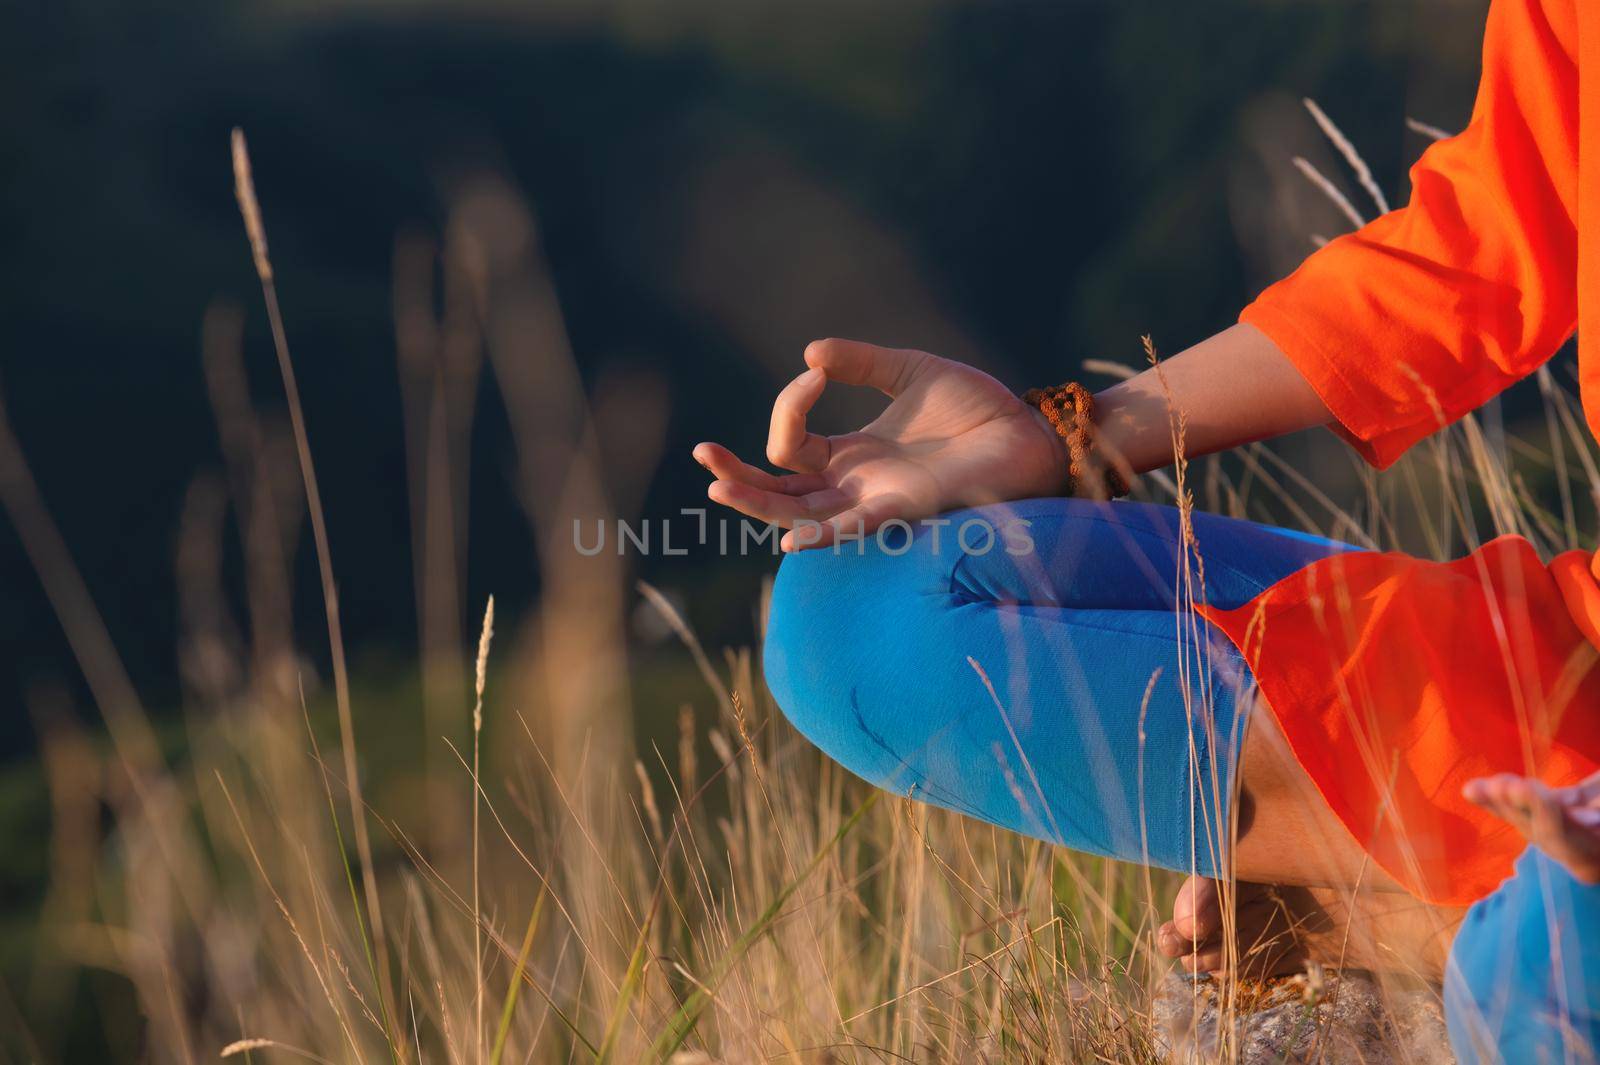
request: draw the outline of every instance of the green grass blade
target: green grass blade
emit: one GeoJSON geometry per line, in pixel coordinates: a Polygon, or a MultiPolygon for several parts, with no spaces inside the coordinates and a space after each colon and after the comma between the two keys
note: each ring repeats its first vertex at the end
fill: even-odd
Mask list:
{"type": "Polygon", "coordinates": [[[496,1035],[491,1051],[490,1065],[500,1065],[521,988],[522,976],[529,958],[547,895],[547,886],[542,886],[530,917],[503,1005],[496,1035]]]}
{"type": "Polygon", "coordinates": [[[345,843],[327,772],[309,715],[303,689],[300,694],[301,707],[316,766],[326,797],[330,819],[357,923],[358,930],[366,962],[376,990],[386,1043],[393,1065],[399,1065],[399,1054],[390,1036],[392,1029],[382,983],[380,979],[368,929],[366,917],[345,843]]]}
{"type": "Polygon", "coordinates": [[[551,996],[536,980],[524,975],[524,979],[537,991],[550,1010],[578,1043],[593,1057],[598,1057],[600,1052],[594,1043],[584,1035],[582,1031],[572,1019],[555,1001],[551,996]]]}
{"type": "Polygon", "coordinates": [[[596,1060],[602,1063],[609,1061],[629,1005],[642,979],[648,944],[648,938],[653,910],[641,926],[618,997],[596,1060]]]}

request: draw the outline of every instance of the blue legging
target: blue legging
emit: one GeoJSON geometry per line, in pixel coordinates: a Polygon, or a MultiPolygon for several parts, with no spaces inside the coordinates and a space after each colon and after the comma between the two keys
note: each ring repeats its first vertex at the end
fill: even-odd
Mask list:
{"type": "Polygon", "coordinates": [[[1444,999],[1452,1046],[1461,1065],[1480,1062],[1512,1065],[1600,1061],[1600,887],[1578,883],[1563,867],[1532,847],[1519,858],[1512,878],[1469,910],[1452,946],[1446,974],[1444,999]]]}
{"type": "MultiPolygon", "coordinates": [[[[1235,649],[1195,614],[1177,610],[1181,551],[1178,511],[1153,505],[1044,498],[946,515],[949,525],[926,524],[786,558],[774,587],[765,655],[768,685],[791,721],[830,756],[874,784],[1080,851],[1214,875],[1224,868],[1217,826],[1228,824],[1234,757],[1243,730],[1249,675],[1235,649]]],[[[1221,607],[1238,607],[1307,563],[1350,548],[1335,541],[1196,512],[1192,523],[1203,563],[1203,601],[1221,607]]],[[[1198,571],[1191,595],[1202,592],[1198,571]]]]}
{"type": "MultiPolygon", "coordinates": [[[[796,727],[841,764],[878,786],[1077,850],[1212,876],[1223,874],[1236,762],[1250,698],[1250,675],[1235,649],[1187,606],[1197,600],[1228,609],[1248,603],[1273,583],[1314,561],[1352,548],[1345,543],[1197,512],[1187,581],[1178,513],[1164,506],[1046,498],[960,512],[851,543],[786,557],[775,584],[765,652],[768,687],[796,727]]],[[[1451,1036],[1464,1060],[1538,1061],[1520,1053],[1559,1029],[1526,1022],[1558,1011],[1585,1034],[1590,1015],[1577,974],[1596,970],[1578,946],[1561,954],[1572,971],[1548,972],[1550,943],[1561,945],[1577,923],[1600,932],[1600,896],[1571,882],[1549,910],[1549,893],[1529,887],[1533,863],[1547,873],[1559,867],[1525,858],[1517,877],[1472,910],[1451,959],[1451,1036]],[[1540,980],[1495,981],[1507,964],[1501,950],[1540,980]],[[1547,912],[1559,915],[1555,937],[1535,938],[1547,912]],[[1469,1059],[1471,1024],[1487,1053],[1469,1059]]]]}

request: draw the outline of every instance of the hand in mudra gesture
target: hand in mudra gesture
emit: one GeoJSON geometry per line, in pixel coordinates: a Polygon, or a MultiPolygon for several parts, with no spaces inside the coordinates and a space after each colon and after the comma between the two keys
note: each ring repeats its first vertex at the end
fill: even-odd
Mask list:
{"type": "Polygon", "coordinates": [[[707,488],[710,499],[789,530],[780,541],[785,552],[825,546],[842,539],[870,534],[892,519],[911,521],[955,508],[1060,493],[1066,480],[1067,449],[1045,419],[994,378],[970,366],[919,351],[887,348],[855,341],[831,339],[812,342],[804,353],[807,369],[786,386],[774,401],[766,455],[771,464],[795,472],[779,476],[740,461],[730,450],[715,443],[697,444],[693,455],[718,478],[707,488]],[[862,429],[833,437],[808,432],[805,418],[830,381],[876,388],[891,398],[886,410],[862,429]]]}

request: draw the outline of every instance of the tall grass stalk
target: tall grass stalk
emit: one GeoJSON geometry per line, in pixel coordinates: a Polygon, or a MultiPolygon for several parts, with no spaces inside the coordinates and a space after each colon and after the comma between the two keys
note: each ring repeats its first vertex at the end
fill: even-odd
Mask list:
{"type": "Polygon", "coordinates": [[[475,703],[472,716],[473,745],[472,764],[473,804],[472,813],[472,895],[474,934],[475,1007],[474,1014],[474,1044],[478,1057],[482,1055],[484,977],[483,968],[483,919],[481,909],[480,876],[480,815],[482,788],[480,771],[481,737],[483,722],[483,698],[486,686],[489,652],[493,635],[494,601],[492,595],[487,602],[478,645],[475,673],[475,703]]]}
{"type": "MultiPolygon", "coordinates": [[[[351,819],[367,902],[367,920],[358,916],[387,1031],[391,1029],[390,1015],[393,1002],[381,908],[360,784],[348,678],[331,550],[305,420],[278,297],[263,218],[254,186],[251,163],[243,130],[235,128],[232,133],[232,155],[236,194],[264,298],[297,451],[317,555],[333,670],[351,819]],[[375,944],[376,960],[370,955],[375,944]],[[365,928],[370,919],[371,935],[365,928]]],[[[391,1030],[390,1049],[405,1046],[391,1030]]]]}

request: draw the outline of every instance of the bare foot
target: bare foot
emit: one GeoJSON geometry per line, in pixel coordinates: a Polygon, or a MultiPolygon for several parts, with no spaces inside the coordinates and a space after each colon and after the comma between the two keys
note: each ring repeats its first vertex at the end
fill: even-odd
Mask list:
{"type": "Polygon", "coordinates": [[[1600,773],[1571,788],[1551,788],[1536,779],[1506,774],[1472,780],[1463,787],[1463,797],[1511,824],[1532,844],[1565,867],[1581,884],[1600,884],[1600,773]]]}
{"type": "Polygon", "coordinates": [[[1190,877],[1182,886],[1173,902],[1173,917],[1157,931],[1157,946],[1165,956],[1181,960],[1190,971],[1220,973],[1234,967],[1241,976],[1260,978],[1303,970],[1308,957],[1308,941],[1314,933],[1327,932],[1332,922],[1308,889],[1239,882],[1234,887],[1233,952],[1224,936],[1223,883],[1203,877],[1190,877]]]}
{"type": "Polygon", "coordinates": [[[1329,967],[1397,972],[1433,982],[1441,980],[1447,952],[1465,909],[1431,906],[1403,893],[1294,888],[1248,883],[1236,884],[1232,958],[1224,935],[1222,885],[1211,879],[1192,877],[1181,886],[1173,905],[1173,917],[1157,931],[1157,946],[1165,956],[1181,960],[1190,971],[1220,974],[1231,969],[1243,977],[1258,978],[1302,971],[1310,960],[1329,967]]]}

